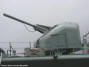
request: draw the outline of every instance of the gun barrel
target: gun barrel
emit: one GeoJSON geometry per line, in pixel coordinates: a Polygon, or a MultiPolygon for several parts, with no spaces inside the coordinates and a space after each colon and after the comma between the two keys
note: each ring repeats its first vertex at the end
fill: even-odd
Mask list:
{"type": "Polygon", "coordinates": [[[6,17],[7,17],[20,22],[24,24],[26,24],[33,27],[35,30],[41,32],[39,33],[44,33],[50,29],[51,28],[46,26],[40,25],[34,25],[24,21],[14,17],[10,15],[4,13],[3,15],[6,17]]]}
{"type": "Polygon", "coordinates": [[[33,27],[34,27],[36,26],[29,23],[19,19],[14,17],[7,14],[3,14],[4,16],[15,20],[25,24],[29,25],[33,27]]]}

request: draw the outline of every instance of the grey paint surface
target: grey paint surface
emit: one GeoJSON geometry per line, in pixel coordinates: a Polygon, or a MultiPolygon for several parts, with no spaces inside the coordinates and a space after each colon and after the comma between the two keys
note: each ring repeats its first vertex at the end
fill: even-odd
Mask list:
{"type": "Polygon", "coordinates": [[[36,66],[41,67],[43,66],[48,67],[61,67],[59,66],[64,67],[86,67],[84,66],[89,67],[89,55],[72,55],[68,56],[58,56],[58,59],[52,59],[52,57],[39,57],[41,58],[35,57],[35,61],[34,58],[29,58],[31,57],[25,58],[20,59],[22,58],[19,59],[22,61],[18,61],[17,58],[13,61],[14,58],[8,59],[3,59],[2,64],[5,65],[27,65],[27,67],[38,67],[36,66]],[[24,60],[27,59],[29,60],[24,60]]]}
{"type": "Polygon", "coordinates": [[[40,43],[37,43],[37,47],[38,46],[41,48],[43,48],[47,50],[52,50],[62,48],[81,48],[82,47],[81,42],[80,36],[80,32],[78,24],[74,23],[63,23],[59,25],[54,28],[46,34],[41,37],[38,42],[40,43]]]}

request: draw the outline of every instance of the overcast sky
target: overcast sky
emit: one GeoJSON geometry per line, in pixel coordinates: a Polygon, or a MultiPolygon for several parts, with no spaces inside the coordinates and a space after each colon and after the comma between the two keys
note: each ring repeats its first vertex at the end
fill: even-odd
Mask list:
{"type": "Polygon", "coordinates": [[[89,0],[0,0],[0,42],[6,42],[13,41],[17,42],[21,41],[19,42],[35,41],[39,36],[40,38],[41,34],[37,32],[29,32],[25,29],[24,25],[8,18],[5,17],[1,14],[6,13],[19,18],[33,24],[40,24],[49,26],[53,26],[53,25],[62,23],[63,22],[74,22],[79,24],[80,28],[81,35],[82,35],[88,32],[89,30],[89,0]]]}

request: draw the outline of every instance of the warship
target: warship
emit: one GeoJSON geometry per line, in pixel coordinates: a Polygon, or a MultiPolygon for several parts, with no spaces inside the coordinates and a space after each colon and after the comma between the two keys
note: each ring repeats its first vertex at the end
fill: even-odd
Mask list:
{"type": "MultiPolygon", "coordinates": [[[[39,24],[34,25],[30,23],[19,19],[10,15],[4,13],[3,15],[6,17],[7,17],[22,23],[33,27],[34,29],[35,30],[43,34],[40,38],[38,38],[34,45],[34,48],[25,48],[24,51],[24,55],[23,57],[17,56],[8,56],[3,49],[0,49],[0,66],[3,67],[43,67],[41,66],[48,67],[86,67],[84,66],[89,67],[89,57],[88,53],[89,51],[87,45],[87,40],[86,38],[89,33],[85,34],[83,37],[83,43],[81,43],[81,39],[80,34],[79,25],[76,23],[67,22],[55,25],[52,27],[43,25],[39,25],[39,24]],[[80,55],[79,51],[83,52],[80,55]]],[[[14,52],[15,54],[15,51],[14,52]]]]}

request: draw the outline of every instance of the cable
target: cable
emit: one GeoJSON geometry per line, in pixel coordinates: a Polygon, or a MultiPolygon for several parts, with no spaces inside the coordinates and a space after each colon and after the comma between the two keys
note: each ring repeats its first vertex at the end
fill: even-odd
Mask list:
{"type": "Polygon", "coordinates": [[[36,30],[32,31],[28,29],[26,25],[24,24],[25,29],[29,32],[36,32],[36,30]]]}

